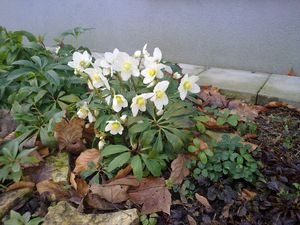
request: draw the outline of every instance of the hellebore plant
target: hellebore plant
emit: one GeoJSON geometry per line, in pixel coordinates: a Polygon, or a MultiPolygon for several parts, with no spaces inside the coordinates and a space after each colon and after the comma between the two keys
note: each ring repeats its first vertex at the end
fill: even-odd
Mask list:
{"type": "Polygon", "coordinates": [[[194,125],[193,118],[194,113],[192,101],[183,101],[187,98],[192,98],[191,94],[200,93],[200,88],[196,83],[199,77],[183,75],[176,65],[162,60],[162,54],[159,48],[155,48],[152,57],[148,52],[145,45],[143,49],[135,52],[133,56],[115,49],[112,53],[108,52],[101,57],[94,59],[86,52],[74,52],[73,60],[67,64],[74,69],[74,73],[85,79],[90,90],[88,98],[78,103],[78,117],[84,119],[88,118],[89,123],[95,122],[94,127],[100,133],[99,140],[99,149],[103,148],[104,164],[106,163],[108,174],[113,174],[116,170],[127,164],[131,165],[135,176],[139,178],[150,173],[155,176],[159,176],[167,161],[181,151],[191,136],[190,128],[194,125]]]}

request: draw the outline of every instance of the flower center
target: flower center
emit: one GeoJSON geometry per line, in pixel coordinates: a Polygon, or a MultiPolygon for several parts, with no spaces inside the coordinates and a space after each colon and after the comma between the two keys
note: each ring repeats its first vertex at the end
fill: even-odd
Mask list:
{"type": "Polygon", "coordinates": [[[132,64],[130,62],[126,62],[123,64],[123,68],[125,72],[129,72],[131,70],[132,64]]]}
{"type": "Polygon", "coordinates": [[[190,90],[192,87],[192,85],[190,81],[185,81],[183,85],[184,89],[186,90],[190,90]]]}
{"type": "Polygon", "coordinates": [[[112,129],[115,130],[119,129],[120,127],[120,126],[119,122],[113,122],[112,125],[112,129]]]}
{"type": "Polygon", "coordinates": [[[117,104],[122,104],[123,102],[122,97],[118,95],[116,96],[115,97],[117,104]]]}
{"type": "Polygon", "coordinates": [[[100,82],[101,80],[100,76],[96,73],[92,74],[92,80],[96,82],[100,82]]]}
{"type": "Polygon", "coordinates": [[[80,66],[84,68],[88,65],[86,65],[87,63],[83,60],[80,61],[80,66]]]}
{"type": "Polygon", "coordinates": [[[79,110],[80,113],[86,115],[88,114],[88,110],[84,107],[81,107],[79,110]]]}
{"type": "Polygon", "coordinates": [[[155,92],[156,96],[158,99],[162,99],[164,97],[165,93],[163,91],[159,90],[155,92]]]}
{"type": "Polygon", "coordinates": [[[148,75],[152,77],[154,77],[156,74],[156,70],[151,68],[151,69],[148,70],[148,75]]]}
{"type": "Polygon", "coordinates": [[[145,99],[142,97],[138,97],[136,101],[136,104],[141,107],[141,106],[145,105],[145,99]]]}

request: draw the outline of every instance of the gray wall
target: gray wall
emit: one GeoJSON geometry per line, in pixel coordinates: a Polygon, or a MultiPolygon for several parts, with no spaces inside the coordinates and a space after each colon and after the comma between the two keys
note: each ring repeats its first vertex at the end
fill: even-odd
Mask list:
{"type": "Polygon", "coordinates": [[[116,47],[122,50],[132,52],[136,49],[141,48],[146,41],[151,48],[157,46],[161,48],[165,58],[175,61],[202,65],[224,67],[283,74],[287,72],[290,67],[294,67],[298,75],[300,74],[300,0],[151,0],[33,0],[0,0],[0,24],[12,30],[25,29],[37,34],[46,34],[48,44],[53,43],[52,38],[57,34],[67,29],[77,26],[92,27],[97,28],[82,36],[80,43],[100,52],[109,51],[116,47]]]}

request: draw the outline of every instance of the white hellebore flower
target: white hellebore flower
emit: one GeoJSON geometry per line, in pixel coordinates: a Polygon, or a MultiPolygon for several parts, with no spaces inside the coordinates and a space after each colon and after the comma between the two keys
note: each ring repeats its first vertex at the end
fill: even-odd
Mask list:
{"type": "Polygon", "coordinates": [[[125,52],[120,52],[117,56],[114,65],[115,70],[120,72],[121,73],[121,77],[123,81],[126,81],[130,79],[131,75],[138,77],[140,74],[138,67],[139,61],[136,59],[130,56],[126,53],[125,52]]]}
{"type": "Polygon", "coordinates": [[[77,116],[82,119],[86,119],[88,117],[89,122],[91,123],[95,121],[96,120],[92,113],[91,112],[88,107],[87,102],[84,102],[84,105],[81,107],[80,108],[77,113],[77,116]]]}
{"type": "Polygon", "coordinates": [[[169,85],[169,81],[162,81],[158,83],[157,83],[153,91],[154,95],[153,96],[150,100],[154,102],[155,108],[156,106],[157,110],[162,110],[163,108],[163,106],[167,105],[169,103],[168,98],[168,97],[165,92],[167,89],[169,85]]]}
{"type": "Polygon", "coordinates": [[[131,108],[133,116],[135,117],[138,113],[139,110],[144,112],[145,110],[146,112],[146,107],[147,99],[151,98],[153,95],[153,93],[146,93],[139,95],[135,96],[132,100],[131,108]]]}
{"type": "Polygon", "coordinates": [[[92,58],[87,51],[84,51],[82,55],[80,52],[74,52],[73,55],[73,61],[68,62],[68,66],[69,66],[75,69],[75,72],[73,73],[77,74],[83,72],[90,64],[92,60],[92,58]]]}
{"type": "Polygon", "coordinates": [[[88,68],[84,70],[88,75],[90,79],[88,82],[88,85],[90,89],[98,88],[102,87],[106,87],[109,91],[110,89],[110,87],[107,79],[102,73],[101,69],[99,68],[88,68]]]}
{"type": "Polygon", "coordinates": [[[189,77],[188,74],[185,74],[181,81],[180,86],[179,84],[178,90],[180,94],[180,97],[183,101],[186,97],[188,92],[195,93],[199,93],[200,91],[200,87],[196,83],[199,78],[197,76],[193,76],[189,77]]]}
{"type": "Polygon", "coordinates": [[[113,68],[112,68],[115,61],[119,53],[119,51],[116,47],[113,52],[108,52],[104,53],[104,56],[100,58],[96,59],[95,63],[93,63],[97,66],[101,67],[103,70],[103,75],[107,76],[108,75],[110,74],[113,75],[113,68]]]}
{"type": "Polygon", "coordinates": [[[127,120],[127,116],[128,115],[124,114],[120,117],[120,119],[124,124],[127,120]]]}
{"type": "Polygon", "coordinates": [[[127,101],[124,97],[123,95],[115,95],[113,99],[112,106],[113,110],[116,112],[122,111],[121,110],[121,109],[126,107],[128,106],[128,102],[127,101]]]}
{"type": "Polygon", "coordinates": [[[123,131],[124,128],[123,127],[119,121],[117,120],[113,121],[107,121],[107,124],[105,128],[106,133],[108,131],[113,135],[119,134],[121,135],[123,131]]]}
{"type": "Polygon", "coordinates": [[[155,78],[159,78],[159,79],[163,78],[163,72],[161,70],[164,66],[162,64],[152,63],[153,64],[148,64],[145,69],[141,71],[142,76],[144,76],[143,82],[144,84],[148,84],[152,82],[155,78]]]}
{"type": "Polygon", "coordinates": [[[145,61],[146,59],[145,64],[157,63],[161,63],[160,62],[162,58],[162,55],[161,50],[157,47],[156,47],[153,52],[153,56],[146,56],[145,59],[145,61]]]}

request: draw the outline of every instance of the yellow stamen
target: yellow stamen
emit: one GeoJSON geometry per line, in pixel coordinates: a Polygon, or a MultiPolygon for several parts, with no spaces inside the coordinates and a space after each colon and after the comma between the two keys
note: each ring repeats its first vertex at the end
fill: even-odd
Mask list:
{"type": "Polygon", "coordinates": [[[86,68],[87,64],[84,60],[81,60],[80,62],[80,66],[84,68],[86,68]]]}
{"type": "Polygon", "coordinates": [[[157,71],[154,69],[149,69],[148,71],[148,75],[152,77],[154,77],[156,75],[157,71]]]}
{"type": "Polygon", "coordinates": [[[100,82],[101,80],[100,76],[96,73],[92,74],[92,80],[96,82],[100,82]]]}
{"type": "Polygon", "coordinates": [[[142,97],[138,97],[136,100],[136,104],[141,107],[141,106],[145,105],[145,99],[142,97]]]}
{"type": "Polygon", "coordinates": [[[123,102],[122,97],[118,95],[116,96],[115,97],[115,98],[117,102],[117,104],[122,104],[123,102]]]}
{"type": "Polygon", "coordinates": [[[131,70],[132,64],[130,62],[126,62],[123,64],[123,68],[125,72],[129,72],[131,70]]]}
{"type": "Polygon", "coordinates": [[[112,125],[112,129],[115,130],[119,129],[120,127],[120,123],[118,122],[113,122],[112,125]]]}
{"type": "Polygon", "coordinates": [[[159,90],[155,92],[156,97],[159,99],[163,98],[165,94],[163,91],[159,90]]]}
{"type": "Polygon", "coordinates": [[[190,90],[192,87],[192,85],[190,81],[185,81],[183,85],[183,88],[186,90],[190,90]]]}

